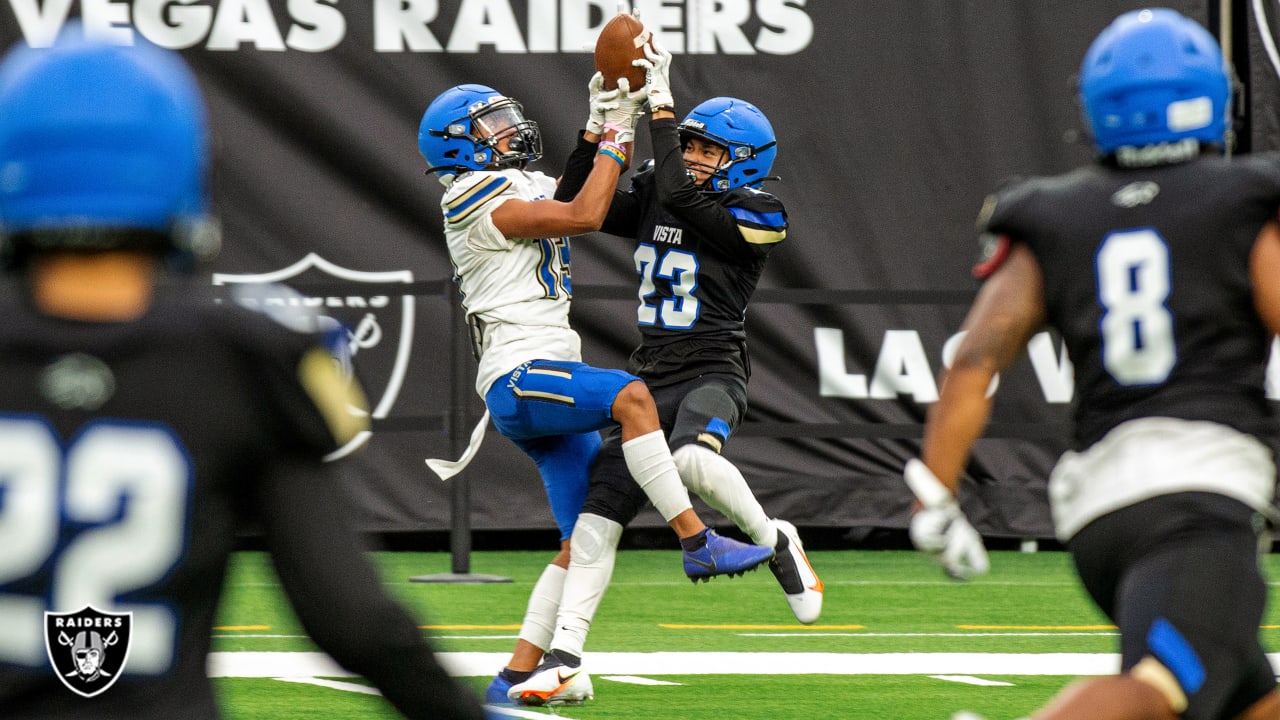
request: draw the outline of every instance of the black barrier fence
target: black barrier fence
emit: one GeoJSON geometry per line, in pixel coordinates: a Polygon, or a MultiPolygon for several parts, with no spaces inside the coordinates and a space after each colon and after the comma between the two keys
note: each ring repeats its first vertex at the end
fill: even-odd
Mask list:
{"type": "MultiPolygon", "coordinates": [[[[900,477],[903,461],[918,451],[920,428],[972,291],[968,271],[975,253],[973,223],[985,195],[1013,176],[1056,174],[1092,160],[1073,84],[1087,43],[1118,14],[1141,6],[1131,0],[956,0],[725,3],[714,0],[637,0],[656,35],[673,51],[672,88],[681,112],[717,94],[750,100],[767,114],[776,130],[779,153],[771,173],[785,180],[768,186],[787,206],[790,236],[771,256],[747,323],[752,351],[751,411],[726,453],[745,473],[769,511],[809,527],[905,526],[910,501],[900,477]]],[[[354,331],[355,368],[374,402],[373,431],[360,453],[340,461],[358,524],[375,533],[445,532],[460,514],[474,531],[544,531],[554,527],[532,464],[512,444],[489,439],[469,471],[468,507],[423,466],[423,458],[450,456],[481,409],[466,346],[453,340],[452,291],[449,275],[436,180],[424,177],[416,140],[422,111],[436,94],[459,83],[482,83],[517,98],[542,129],[545,157],[533,167],[555,176],[586,114],[586,83],[593,69],[588,45],[614,5],[604,0],[560,0],[535,19],[532,3],[443,0],[416,14],[393,2],[336,2],[315,27],[294,16],[293,2],[272,0],[251,4],[196,0],[181,14],[149,1],[39,3],[0,0],[0,44],[39,40],[75,14],[114,38],[166,42],[190,61],[208,98],[213,144],[212,198],[227,240],[214,270],[238,278],[296,272],[289,281],[354,331]]],[[[1044,490],[1049,468],[1060,450],[1072,385],[1069,366],[1052,337],[1039,339],[1027,362],[1003,375],[991,425],[966,473],[973,521],[987,537],[1050,537],[1044,490]]],[[[1246,90],[1241,150],[1280,149],[1279,0],[1170,0],[1167,5],[1203,22],[1224,39],[1246,90]]],[[[634,293],[630,241],[584,238],[574,240],[575,325],[592,364],[621,367],[634,343],[634,293]]],[[[647,132],[637,134],[637,158],[647,157],[647,132]]],[[[662,528],[656,512],[632,524],[662,528]]]]}
{"type": "MultiPolygon", "coordinates": [[[[474,362],[456,284],[448,280],[369,284],[362,289],[367,292],[410,296],[449,307],[448,331],[441,337],[433,337],[433,344],[448,356],[449,373],[436,379],[448,385],[447,402],[438,412],[386,417],[373,420],[373,431],[419,435],[442,434],[447,438],[446,451],[450,459],[461,457],[467,446],[469,436],[479,417],[473,386],[474,362]]],[[[967,307],[974,297],[973,290],[832,290],[805,288],[787,289],[759,289],[752,303],[759,305],[802,306],[880,306],[967,307]]],[[[779,439],[881,441],[919,441],[923,428],[922,422],[854,421],[838,422],[769,421],[747,418],[734,437],[779,439]]],[[[472,465],[447,481],[449,550],[452,558],[450,573],[413,577],[416,582],[503,582],[506,578],[472,573],[471,562],[473,527],[472,498],[478,465],[472,465]]],[[[982,438],[1036,443],[1047,441],[1060,442],[1068,430],[1063,422],[994,422],[988,426],[982,438]]],[[[575,307],[603,301],[635,300],[635,289],[614,285],[582,285],[574,288],[575,307]]],[[[346,292],[349,288],[339,283],[299,283],[292,287],[304,296],[315,297],[346,292]]],[[[997,536],[1025,538],[1050,537],[1043,526],[1036,531],[997,531],[997,536]]],[[[892,492],[905,496],[905,489],[894,486],[892,492]]],[[[885,524],[895,524],[891,517],[884,517],[885,524]]],[[[503,443],[492,437],[486,443],[503,443]]],[[[489,428],[488,436],[498,434],[489,428]]]]}

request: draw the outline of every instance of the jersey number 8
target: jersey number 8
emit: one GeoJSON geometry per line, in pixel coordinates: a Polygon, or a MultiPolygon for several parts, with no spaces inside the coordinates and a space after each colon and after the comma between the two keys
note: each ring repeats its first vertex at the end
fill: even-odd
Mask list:
{"type": "Polygon", "coordinates": [[[1097,288],[1103,312],[1100,327],[1102,346],[1102,363],[1110,375],[1121,385],[1144,385],[1157,384],[1166,380],[1176,362],[1176,349],[1172,316],[1166,304],[1171,289],[1169,252],[1166,241],[1153,229],[1139,229],[1112,233],[1107,236],[1096,255],[1097,288]]]}

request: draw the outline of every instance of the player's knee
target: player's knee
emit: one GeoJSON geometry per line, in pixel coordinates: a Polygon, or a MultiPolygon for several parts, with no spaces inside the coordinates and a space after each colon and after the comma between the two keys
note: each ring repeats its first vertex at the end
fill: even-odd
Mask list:
{"type": "Polygon", "coordinates": [[[704,496],[713,489],[714,471],[714,464],[722,458],[710,449],[697,443],[691,443],[676,449],[673,453],[673,458],[681,479],[686,488],[700,496],[704,496]]]}
{"type": "Polygon", "coordinates": [[[562,541],[560,550],[551,563],[563,569],[568,567],[571,559],[572,538],[562,541]]]}
{"type": "Polygon", "coordinates": [[[1174,713],[1181,713],[1187,708],[1188,702],[1187,695],[1177,677],[1168,667],[1152,656],[1147,656],[1137,663],[1127,674],[1132,678],[1155,689],[1169,704],[1174,713]]]}
{"type": "Polygon", "coordinates": [[[657,419],[656,405],[648,388],[642,381],[636,380],[625,385],[616,397],[611,408],[612,415],[615,421],[624,426],[635,424],[653,424],[656,429],[657,419]]]}
{"type": "Polygon", "coordinates": [[[582,565],[597,565],[609,560],[616,554],[616,549],[623,529],[621,524],[592,513],[581,513],[575,525],[571,545],[572,559],[574,563],[582,565]]]}

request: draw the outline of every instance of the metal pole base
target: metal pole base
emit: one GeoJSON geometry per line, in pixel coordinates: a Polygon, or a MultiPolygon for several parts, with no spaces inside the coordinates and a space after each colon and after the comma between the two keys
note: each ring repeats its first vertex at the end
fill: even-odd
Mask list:
{"type": "Polygon", "coordinates": [[[443,573],[438,574],[415,576],[409,578],[410,582],[433,583],[457,583],[461,584],[502,583],[508,583],[513,582],[512,578],[494,575],[467,573],[443,573]]]}

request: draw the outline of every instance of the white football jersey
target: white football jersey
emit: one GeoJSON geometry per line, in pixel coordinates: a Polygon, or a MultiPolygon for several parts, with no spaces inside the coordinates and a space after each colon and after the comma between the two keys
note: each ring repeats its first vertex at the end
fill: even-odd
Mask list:
{"type": "Polygon", "coordinates": [[[569,327],[570,291],[568,238],[515,239],[505,237],[494,225],[490,214],[506,200],[514,198],[530,201],[549,198],[554,194],[555,180],[540,172],[507,169],[498,171],[477,171],[459,175],[449,187],[441,201],[447,245],[460,287],[468,320],[480,345],[479,369],[475,385],[482,398],[494,381],[527,361],[537,359],[581,361],[580,337],[569,327]]]}

